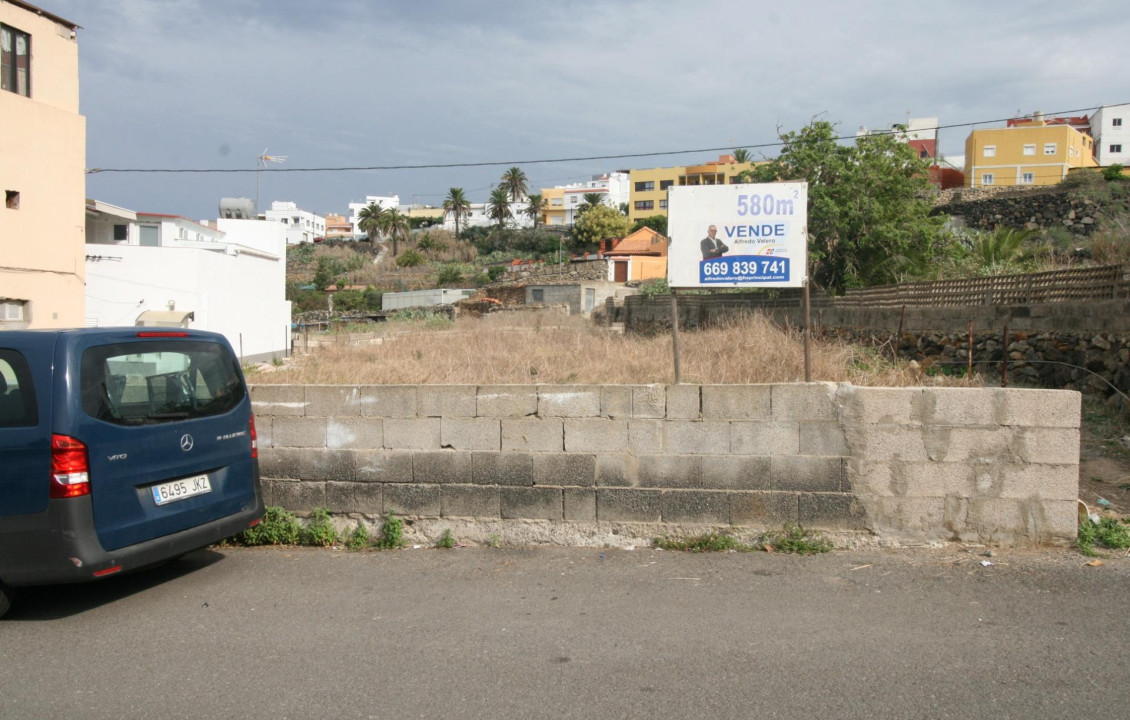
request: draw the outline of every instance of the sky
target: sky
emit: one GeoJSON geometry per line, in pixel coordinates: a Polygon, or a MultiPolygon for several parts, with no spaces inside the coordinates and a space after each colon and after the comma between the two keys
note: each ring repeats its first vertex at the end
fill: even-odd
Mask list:
{"type": "MultiPolygon", "coordinates": [[[[79,25],[80,109],[87,120],[87,167],[109,169],[227,169],[242,173],[88,173],[86,196],[138,211],[169,213],[196,219],[216,218],[220,197],[257,197],[256,159],[265,149],[288,160],[257,176],[260,210],[276,200],[293,201],[308,212],[341,214],[368,195],[399,195],[400,202],[438,205],[451,187],[462,187],[473,202],[482,202],[510,164],[523,167],[532,191],[622,169],[694,164],[716,159],[718,150],[774,143],[779,130],[797,130],[815,118],[831,120],[846,137],[862,126],[881,129],[911,117],[938,117],[942,125],[977,122],[1000,127],[1003,119],[1035,111],[1084,113],[1102,105],[1130,103],[1130,8],[1124,0],[987,0],[916,3],[854,0],[745,0],[544,2],[457,0],[32,0],[44,9],[79,25]],[[482,167],[312,172],[294,169],[450,164],[504,163],[482,167]],[[683,151],[711,151],[616,159],[547,163],[521,161],[683,151]]],[[[940,131],[941,152],[960,155],[969,126],[940,131]]],[[[773,147],[753,148],[754,157],[776,155],[773,147]]]]}

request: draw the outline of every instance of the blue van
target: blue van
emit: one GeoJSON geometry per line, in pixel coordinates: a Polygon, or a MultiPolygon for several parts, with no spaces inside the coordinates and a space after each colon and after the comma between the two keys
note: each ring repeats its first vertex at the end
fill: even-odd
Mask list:
{"type": "Polygon", "coordinates": [[[223,335],[203,331],[153,328],[98,328],[71,330],[0,332],[0,617],[10,607],[11,587],[88,581],[154,565],[235,534],[260,522],[264,510],[260,488],[255,425],[248,393],[237,358],[223,335]]]}

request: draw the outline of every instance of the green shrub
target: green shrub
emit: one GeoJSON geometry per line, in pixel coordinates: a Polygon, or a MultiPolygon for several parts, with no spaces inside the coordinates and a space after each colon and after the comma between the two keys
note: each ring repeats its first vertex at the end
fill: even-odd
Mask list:
{"type": "Polygon", "coordinates": [[[436,544],[436,548],[447,549],[453,549],[456,545],[456,541],[450,529],[445,529],[443,534],[436,544]]]}
{"type": "Polygon", "coordinates": [[[694,553],[711,552],[740,551],[744,552],[755,549],[751,546],[740,542],[735,538],[725,533],[709,533],[684,539],[656,538],[653,542],[653,546],[660,549],[685,551],[694,553]]]}
{"type": "Polygon", "coordinates": [[[655,278],[644,281],[640,286],[639,293],[644,296],[669,295],[671,291],[668,282],[666,278],[655,278]]]}
{"type": "Polygon", "coordinates": [[[1091,556],[1096,556],[1100,554],[1095,548],[1096,545],[1109,549],[1121,549],[1130,548],[1130,527],[1112,517],[1104,517],[1097,524],[1089,519],[1080,522],[1077,539],[1077,546],[1084,555],[1091,556]]]}
{"type": "Polygon", "coordinates": [[[301,536],[301,526],[296,517],[282,508],[275,506],[267,506],[262,520],[257,526],[247,529],[235,537],[235,541],[246,546],[271,545],[291,545],[298,544],[301,536]]]}
{"type": "Polygon", "coordinates": [[[415,250],[409,249],[399,255],[396,259],[396,265],[399,267],[415,267],[424,265],[426,261],[423,255],[415,250]]]}
{"type": "Polygon", "coordinates": [[[761,542],[763,548],[784,553],[792,553],[808,555],[828,552],[833,549],[833,542],[814,531],[804,529],[801,525],[785,524],[783,531],[768,532],[763,535],[761,542]]]}
{"type": "Polygon", "coordinates": [[[344,541],[345,546],[351,551],[359,551],[367,548],[371,543],[371,538],[367,528],[364,522],[358,521],[357,526],[352,530],[348,534],[344,541]]]}
{"type": "Polygon", "coordinates": [[[380,549],[398,549],[404,546],[405,542],[403,538],[403,520],[390,511],[387,515],[381,529],[376,542],[376,546],[380,549]]]}
{"type": "Polygon", "coordinates": [[[333,524],[330,512],[327,508],[315,508],[302,534],[303,544],[324,547],[334,545],[338,540],[338,534],[333,524]]]}
{"type": "Polygon", "coordinates": [[[457,285],[463,282],[463,275],[458,267],[453,265],[442,265],[437,271],[435,275],[437,286],[448,285],[457,285]]]}

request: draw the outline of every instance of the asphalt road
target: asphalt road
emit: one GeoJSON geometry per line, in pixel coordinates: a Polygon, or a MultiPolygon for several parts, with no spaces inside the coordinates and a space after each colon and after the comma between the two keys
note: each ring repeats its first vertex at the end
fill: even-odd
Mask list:
{"type": "Polygon", "coordinates": [[[363,554],[303,549],[226,549],[200,551],[156,571],[92,585],[27,589],[0,628],[0,719],[23,718],[653,718],[1016,718],[1127,717],[1130,713],[1130,647],[1126,613],[1130,560],[1108,560],[1103,567],[1083,567],[1084,558],[1070,551],[1001,552],[984,568],[978,555],[950,550],[839,552],[812,558],[762,554],[691,555],[650,550],[540,549],[425,549],[363,554]]]}

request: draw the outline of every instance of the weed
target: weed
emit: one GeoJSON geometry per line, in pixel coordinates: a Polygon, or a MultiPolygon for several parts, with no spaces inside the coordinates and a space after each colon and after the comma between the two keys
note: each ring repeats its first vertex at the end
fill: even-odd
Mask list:
{"type": "Polygon", "coordinates": [[[449,528],[445,530],[441,538],[437,541],[436,546],[437,548],[448,549],[453,549],[456,545],[456,541],[449,528]]]}
{"type": "Polygon", "coordinates": [[[771,531],[764,534],[761,540],[761,545],[764,549],[778,552],[808,555],[829,552],[834,546],[831,540],[827,539],[817,532],[805,529],[799,525],[785,524],[783,531],[771,531]]]}
{"type": "Polygon", "coordinates": [[[338,540],[338,534],[333,524],[329,510],[323,507],[314,509],[302,535],[303,543],[307,545],[326,547],[334,545],[338,540]]]}
{"type": "Polygon", "coordinates": [[[357,527],[350,531],[344,541],[348,550],[353,551],[359,551],[367,548],[371,543],[371,538],[367,528],[364,522],[358,521],[357,527]]]}
{"type": "Polygon", "coordinates": [[[271,545],[291,545],[298,544],[301,536],[302,529],[296,517],[282,508],[275,506],[267,506],[262,521],[256,526],[244,531],[235,537],[235,541],[246,546],[271,545]]]}
{"type": "Polygon", "coordinates": [[[725,533],[708,533],[684,539],[657,538],[653,540],[653,546],[660,549],[685,551],[694,553],[709,552],[723,552],[732,550],[745,552],[756,549],[752,546],[742,543],[732,536],[725,533]]]}
{"type": "Polygon", "coordinates": [[[501,538],[499,534],[492,534],[489,538],[489,547],[498,549],[497,548],[501,547],[501,538]]]}
{"type": "Polygon", "coordinates": [[[382,525],[379,535],[376,542],[376,546],[381,549],[398,549],[404,546],[403,531],[403,520],[390,511],[382,525]]]}
{"type": "Polygon", "coordinates": [[[1130,527],[1112,517],[1104,517],[1097,524],[1089,519],[1081,521],[1077,538],[1077,546],[1084,555],[1092,557],[1101,555],[1095,548],[1096,545],[1109,549],[1121,549],[1130,548],[1130,527]]]}

